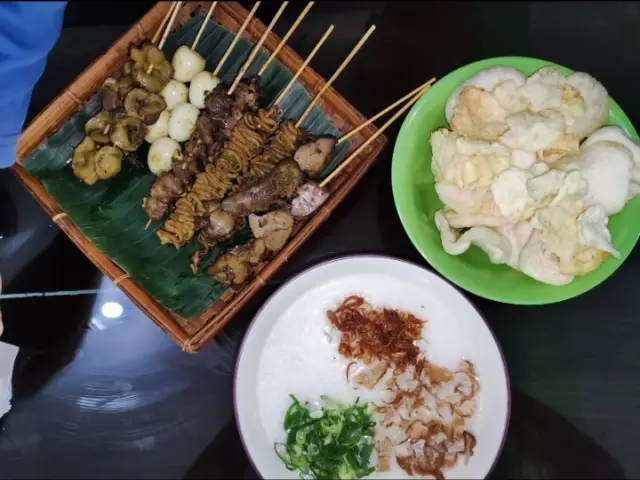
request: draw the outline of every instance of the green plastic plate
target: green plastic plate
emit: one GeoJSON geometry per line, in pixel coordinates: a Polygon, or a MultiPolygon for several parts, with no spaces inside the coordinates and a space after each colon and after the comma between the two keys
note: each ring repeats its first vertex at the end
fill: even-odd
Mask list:
{"type": "MultiPolygon", "coordinates": [[[[499,57],[476,62],[457,69],[434,84],[411,109],[402,126],[394,147],[392,170],[392,185],[395,204],[403,226],[415,247],[430,264],[442,275],[462,288],[478,296],[505,303],[523,305],[541,305],[563,301],[587,292],[607,279],[629,255],[636,243],[640,234],[640,198],[636,197],[627,204],[622,212],[610,218],[609,225],[614,246],[621,252],[621,259],[610,257],[596,270],[585,276],[577,277],[569,285],[558,287],[538,282],[507,266],[491,264],[485,252],[474,246],[460,256],[449,256],[442,248],[440,236],[434,222],[434,213],[444,206],[435,192],[431,161],[432,154],[429,142],[431,131],[448,126],[445,116],[445,105],[448,98],[456,87],[470,77],[483,69],[494,66],[512,66],[529,75],[544,66],[554,65],[566,74],[573,72],[569,68],[538,59],[521,57],[499,57]]],[[[638,135],[631,122],[616,102],[611,99],[608,124],[622,127],[632,139],[638,140],[638,135]]]]}

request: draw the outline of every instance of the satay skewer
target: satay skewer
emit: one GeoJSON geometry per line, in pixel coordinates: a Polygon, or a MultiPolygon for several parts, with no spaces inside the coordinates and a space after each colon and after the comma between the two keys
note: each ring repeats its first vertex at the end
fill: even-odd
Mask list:
{"type": "MultiPolygon", "coordinates": [[[[298,17],[271,55],[260,69],[258,76],[262,75],[277,54],[284,46],[289,38],[300,24],[315,2],[310,2],[298,17]]],[[[332,24],[322,37],[318,42],[307,59],[282,91],[274,103],[276,106],[282,99],[287,91],[307,66],[313,57],[333,30],[334,26],[332,24]]],[[[251,62],[245,63],[245,65],[238,73],[234,79],[232,88],[228,92],[229,96],[242,78],[244,74],[249,67],[251,62]]],[[[257,53],[259,47],[257,44],[250,58],[251,61],[255,58],[254,52],[257,53]]],[[[285,2],[280,10],[284,10],[288,2],[285,2]]],[[[267,37],[267,31],[261,39],[261,41],[267,37]]],[[[280,16],[281,11],[273,18],[276,19],[280,16]]],[[[276,24],[273,20],[271,24],[276,24]]]]}
{"type": "Polygon", "coordinates": [[[301,66],[275,100],[272,105],[272,108],[277,106],[282,100],[286,95],[288,91],[293,85],[302,72],[308,65],[312,59],[334,29],[334,25],[330,25],[322,37],[315,46],[311,52],[301,66]]]}
{"type": "MultiPolygon", "coordinates": [[[[158,46],[160,50],[162,49],[170,31],[171,31],[174,22],[178,12],[181,7],[182,3],[183,2],[179,1],[173,3],[171,8],[173,9],[169,20],[158,46]]],[[[146,71],[147,74],[150,74],[153,69],[153,65],[149,65],[146,71]]],[[[156,43],[155,42],[152,38],[152,43],[156,43]]]]}
{"type": "MultiPolygon", "coordinates": [[[[317,188],[321,190],[324,189],[325,185],[331,181],[352,159],[356,157],[374,140],[393,122],[413,104],[416,100],[420,98],[423,93],[430,88],[435,79],[432,79],[420,86],[389,106],[385,108],[371,119],[351,131],[354,133],[370,123],[374,120],[398,105],[403,101],[407,104],[397,113],[380,129],[369,139],[368,139],[339,166],[337,170],[324,180],[317,188]],[[410,101],[406,100],[412,97],[410,101]]],[[[352,134],[351,132],[344,136],[346,137],[352,134]]]]}
{"type": "MultiPolygon", "coordinates": [[[[222,58],[218,64],[216,71],[220,70],[229,56],[237,42],[239,40],[258,7],[261,3],[259,1],[254,4],[254,6],[242,25],[241,26],[236,33],[234,38],[227,48],[222,58]]],[[[145,227],[146,230],[150,225],[153,222],[154,218],[150,218],[145,227]]],[[[187,186],[187,191],[191,188],[193,181],[187,186]]],[[[145,199],[149,197],[148,195],[145,199]]]]}
{"type": "Polygon", "coordinates": [[[306,117],[311,111],[317,101],[321,96],[331,85],[361,48],[375,30],[377,26],[372,25],[359,41],[332,76],[321,89],[302,114],[296,123],[296,127],[300,127],[306,117]]]}
{"type": "MultiPolygon", "coordinates": [[[[170,17],[172,17],[173,13],[177,11],[181,2],[176,2],[174,1],[171,5],[169,9],[163,18],[160,25],[158,29],[154,35],[151,41],[152,44],[155,44],[162,33],[170,17]]],[[[153,69],[153,65],[149,65],[146,71],[147,74],[150,74],[153,69]]],[[[165,33],[171,30],[172,21],[171,21],[165,32],[165,33]]],[[[163,44],[163,41],[160,43],[163,44]]],[[[158,47],[161,48],[161,46],[158,47]]]]}
{"type": "Polygon", "coordinates": [[[257,76],[262,76],[268,67],[271,62],[277,55],[297,28],[311,8],[315,2],[311,0],[307,5],[290,28],[276,48],[270,56],[262,66],[258,72],[257,76]]]}
{"type": "Polygon", "coordinates": [[[424,90],[435,82],[436,78],[431,78],[429,81],[423,84],[402,97],[357,127],[340,137],[336,143],[339,144],[357,133],[361,130],[369,125],[379,118],[418,93],[420,91],[424,90]]]}
{"type": "Polygon", "coordinates": [[[218,74],[223,65],[231,53],[236,44],[239,40],[250,21],[253,17],[255,13],[261,2],[257,1],[241,26],[237,32],[233,40],[225,52],[225,53],[213,73],[214,76],[218,76],[218,74]]]}
{"type": "Polygon", "coordinates": [[[207,13],[199,30],[191,46],[191,50],[196,50],[197,45],[202,35],[215,8],[217,4],[217,1],[214,1],[211,6],[207,13]]]}
{"type": "Polygon", "coordinates": [[[228,95],[232,95],[238,84],[246,72],[268,36],[287,6],[289,2],[285,1],[278,10],[263,34],[252,50],[248,57],[240,69],[227,93],[228,95]]]}
{"type": "Polygon", "coordinates": [[[428,86],[421,90],[399,110],[381,127],[370,137],[366,140],[351,154],[329,175],[320,183],[319,187],[323,188],[345,168],[349,165],[349,163],[363,151],[394,122],[414,104],[431,86],[428,86]]]}
{"type": "Polygon", "coordinates": [[[174,8],[173,12],[170,18],[161,40],[158,45],[158,49],[162,49],[173,26],[173,24],[182,5],[183,1],[178,1],[174,8]]]}
{"type": "MultiPolygon", "coordinates": [[[[239,124],[235,126],[230,135],[231,140],[224,148],[213,163],[207,166],[204,171],[198,174],[188,193],[183,196],[185,211],[180,214],[180,216],[186,215],[188,210],[192,208],[190,199],[194,195],[198,196],[199,192],[203,192],[203,185],[206,185],[209,177],[214,175],[218,168],[223,168],[218,165],[218,160],[224,157],[226,151],[232,151],[234,142],[234,133],[237,128],[248,128],[243,117],[239,122],[239,124]],[[199,181],[202,181],[202,185],[198,187],[199,181]]],[[[179,222],[174,218],[170,216],[165,222],[164,226],[156,232],[162,243],[172,243],[179,249],[184,243],[190,241],[200,228],[197,227],[187,233],[181,241],[179,246],[172,238],[176,233],[171,231],[179,227],[179,222]],[[170,221],[170,225],[171,230],[167,230],[170,221]]],[[[308,64],[323,43],[334,28],[332,24],[315,47],[307,59],[301,66],[281,94],[281,97],[274,102],[269,110],[266,114],[267,118],[273,116],[277,111],[278,103],[290,87],[308,64]]],[[[263,142],[267,139],[267,135],[266,131],[255,131],[256,137],[261,137],[263,142]]],[[[209,198],[207,193],[204,198],[201,194],[198,200],[200,202],[214,200],[215,197],[209,198]]],[[[251,153],[245,160],[248,162],[259,152],[251,153]]],[[[258,112],[255,116],[261,116],[266,110],[260,109],[263,113],[258,112]]],[[[182,200],[178,200],[174,213],[178,210],[177,205],[182,200]]],[[[262,149],[264,145],[261,145],[258,149],[262,149]]],[[[193,212],[194,218],[197,212],[193,212]]],[[[219,193],[215,193],[216,197],[219,193]]],[[[179,228],[176,232],[180,232],[179,228]]]]}
{"type": "MultiPolygon", "coordinates": [[[[249,176],[245,179],[241,179],[240,184],[251,178],[261,177],[265,175],[279,162],[285,158],[294,154],[295,146],[302,137],[306,134],[303,128],[296,126],[296,120],[292,119],[282,120],[276,131],[270,137],[262,152],[251,159],[250,163],[249,176]]],[[[327,89],[322,89],[314,99],[315,103],[327,89]]],[[[338,70],[344,70],[344,63],[342,68],[338,70]]],[[[338,78],[335,74],[333,79],[338,78]]]]}
{"type": "Polygon", "coordinates": [[[170,17],[178,2],[174,1],[163,18],[160,25],[157,30],[152,39],[152,43],[155,44],[161,36],[165,26],[170,17]]]}

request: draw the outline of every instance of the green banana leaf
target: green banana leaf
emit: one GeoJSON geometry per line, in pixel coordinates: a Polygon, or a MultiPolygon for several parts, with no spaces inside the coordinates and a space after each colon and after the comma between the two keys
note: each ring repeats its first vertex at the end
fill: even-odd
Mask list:
{"type": "MultiPolygon", "coordinates": [[[[132,163],[124,165],[122,171],[111,179],[88,186],[74,178],[70,165],[73,148],[84,139],[84,124],[100,109],[101,99],[98,94],[70,119],[50,139],[35,150],[23,163],[24,168],[38,179],[82,233],[164,307],[185,319],[190,319],[199,315],[227,289],[204,273],[194,275],[189,268],[191,255],[199,248],[193,243],[179,250],[170,245],[161,246],[154,232],[163,222],[155,222],[145,231],[147,219],[141,205],[155,177],[146,168],[147,144],[134,154],[132,163]]],[[[207,59],[207,70],[213,71],[233,38],[233,33],[210,21],[196,49],[207,59]]],[[[272,61],[261,80],[263,106],[269,106],[293,76],[279,61],[272,61]]],[[[311,101],[311,96],[296,82],[280,105],[282,118],[298,118],[311,101]]],[[[204,19],[204,15],[197,15],[168,39],[163,49],[170,59],[178,46],[192,43],[204,19]]],[[[221,70],[220,79],[230,83],[248,55],[253,45],[241,38],[221,70]]],[[[316,106],[301,126],[314,135],[328,134],[338,136],[339,132],[322,111],[316,106]]],[[[212,249],[201,265],[201,273],[228,249],[250,237],[250,232],[246,229],[239,232],[230,240],[212,249]]],[[[349,142],[342,142],[324,177],[344,156],[349,147],[349,142]]],[[[246,74],[255,75],[268,56],[266,52],[261,51],[246,74]]]]}

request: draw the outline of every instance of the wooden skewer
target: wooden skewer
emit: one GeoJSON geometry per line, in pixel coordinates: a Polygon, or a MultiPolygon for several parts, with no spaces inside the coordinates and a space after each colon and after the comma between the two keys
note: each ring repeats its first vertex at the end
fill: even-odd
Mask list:
{"type": "Polygon", "coordinates": [[[215,8],[217,4],[217,1],[214,1],[211,6],[198,32],[191,47],[191,49],[195,51],[197,45],[202,35],[215,8]]]}
{"type": "Polygon", "coordinates": [[[214,76],[217,76],[220,70],[238,41],[242,35],[248,24],[253,17],[255,13],[261,2],[257,1],[247,17],[236,34],[233,40],[229,46],[226,51],[213,73],[214,76]]]}
{"type": "Polygon", "coordinates": [[[372,25],[341,64],[333,75],[326,83],[312,101],[302,114],[296,123],[296,127],[300,127],[306,117],[311,111],[313,107],[321,96],[331,85],[344,69],[360,49],[375,30],[376,26],[372,25]]]}
{"type": "Polygon", "coordinates": [[[176,17],[182,5],[182,1],[178,1],[174,9],[170,19],[158,46],[158,48],[162,49],[171,30],[176,17]]]}
{"type": "Polygon", "coordinates": [[[159,27],[152,39],[152,43],[154,44],[157,42],[160,37],[165,26],[175,7],[177,3],[177,2],[174,1],[163,18],[159,27]]]}
{"type": "Polygon", "coordinates": [[[240,69],[227,93],[228,95],[232,95],[238,84],[246,72],[268,36],[285,9],[289,2],[285,1],[277,11],[272,20],[259,40],[240,69]]]}
{"type": "Polygon", "coordinates": [[[399,117],[421,97],[426,90],[428,90],[429,86],[427,86],[417,94],[410,100],[379,129],[369,138],[365,141],[348,157],[327,177],[319,184],[320,188],[324,187],[334,178],[355,158],[372,142],[380,135],[399,117]]]}
{"type": "Polygon", "coordinates": [[[258,72],[258,76],[262,76],[268,66],[271,62],[277,55],[297,28],[315,2],[311,0],[299,16],[282,39],[279,44],[258,72]]]}
{"type": "MultiPolygon", "coordinates": [[[[173,2],[170,8],[163,19],[160,26],[156,32],[152,40],[152,43],[155,44],[167,21],[174,13],[177,14],[177,11],[180,7],[180,2],[173,2]]],[[[162,48],[163,45],[166,38],[167,32],[171,30],[171,26],[175,18],[175,14],[165,31],[165,35],[161,41],[158,47],[162,48]]],[[[153,71],[153,65],[149,65],[147,68],[146,73],[149,74],[153,71]]]]}
{"type": "Polygon", "coordinates": [[[431,78],[428,82],[418,87],[393,103],[375,115],[359,126],[344,135],[338,140],[337,144],[339,144],[352,136],[394,108],[406,101],[417,93],[429,87],[435,82],[436,78],[431,78]]]}
{"type": "Polygon", "coordinates": [[[288,91],[295,82],[304,69],[306,68],[319,49],[334,29],[334,25],[330,25],[326,32],[313,49],[307,58],[289,82],[281,92],[273,103],[273,106],[277,106],[282,100],[288,91]]]}

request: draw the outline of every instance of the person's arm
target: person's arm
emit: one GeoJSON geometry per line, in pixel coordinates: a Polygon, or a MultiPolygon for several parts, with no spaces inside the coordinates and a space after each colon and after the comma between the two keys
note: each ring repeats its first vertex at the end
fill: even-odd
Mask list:
{"type": "Polygon", "coordinates": [[[41,76],[44,70],[48,53],[52,49],[60,34],[66,2],[0,2],[0,169],[13,165],[16,159],[16,144],[23,127],[34,86],[41,76]]]}

